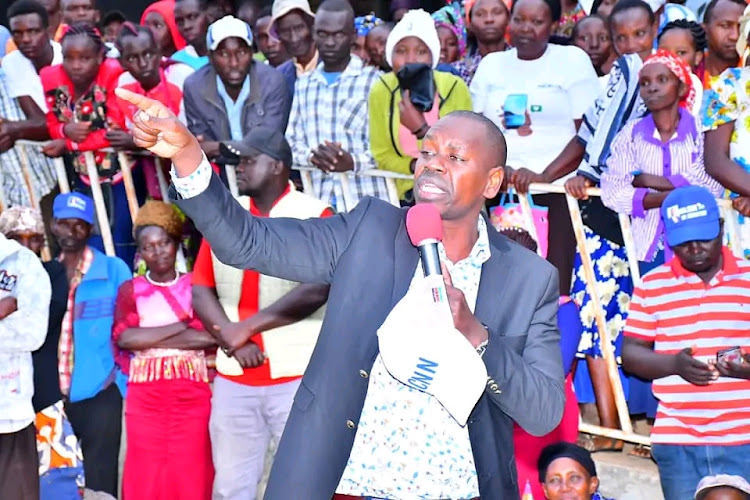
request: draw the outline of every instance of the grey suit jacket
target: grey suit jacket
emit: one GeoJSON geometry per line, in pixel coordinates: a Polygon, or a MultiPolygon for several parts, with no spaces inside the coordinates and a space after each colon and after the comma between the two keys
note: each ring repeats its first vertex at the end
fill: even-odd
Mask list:
{"type": "MultiPolygon", "coordinates": [[[[294,401],[276,456],[265,498],[271,500],[329,500],[334,493],[349,457],[368,386],[368,375],[379,350],[376,332],[396,303],[405,295],[418,262],[418,252],[410,242],[405,227],[405,211],[373,198],[363,198],[352,212],[328,218],[307,220],[256,218],[238,204],[214,174],[207,191],[191,199],[175,200],[209,241],[218,258],[229,265],[300,282],[327,283],[331,285],[327,309],[320,336],[294,401]]],[[[557,271],[543,259],[488,228],[492,256],[483,266],[475,313],[490,332],[489,345],[483,357],[489,376],[487,388],[467,422],[482,499],[517,499],[519,495],[514,457],[512,430],[513,420],[533,435],[543,435],[554,429],[561,419],[564,403],[563,372],[556,318],[558,295],[557,271]]]]}
{"type": "MultiPolygon", "coordinates": [[[[249,74],[250,80],[250,90],[249,95],[243,106],[242,115],[243,135],[247,135],[254,127],[263,126],[285,133],[291,106],[291,98],[286,90],[284,76],[276,69],[253,60],[249,74]]],[[[224,102],[218,92],[216,80],[217,72],[208,64],[187,78],[184,85],[184,105],[188,128],[195,136],[202,135],[209,141],[223,141],[231,139],[230,125],[224,102]]]]}

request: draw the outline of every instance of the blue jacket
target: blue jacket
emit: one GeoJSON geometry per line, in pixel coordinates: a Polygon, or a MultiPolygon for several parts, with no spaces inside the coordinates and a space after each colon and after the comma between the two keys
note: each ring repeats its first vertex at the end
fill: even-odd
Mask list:
{"type": "Polygon", "coordinates": [[[120,285],[132,277],[127,265],[119,258],[106,256],[92,247],[94,254],[93,262],[75,292],[74,341],[74,364],[70,392],[70,401],[75,402],[91,398],[107,387],[114,376],[114,380],[124,398],[127,378],[115,365],[111,340],[116,298],[120,285]]]}
{"type": "Polygon", "coordinates": [[[289,59],[280,65],[276,68],[283,76],[286,83],[287,88],[289,92],[290,99],[293,99],[296,80],[297,78],[296,67],[295,67],[293,59],[289,59]]]}

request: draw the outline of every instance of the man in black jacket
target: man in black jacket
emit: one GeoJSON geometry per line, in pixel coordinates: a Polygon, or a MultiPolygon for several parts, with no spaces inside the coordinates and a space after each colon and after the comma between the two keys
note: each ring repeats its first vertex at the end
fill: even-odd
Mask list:
{"type": "MultiPolygon", "coordinates": [[[[272,500],[295,498],[326,500],[335,494],[397,499],[407,490],[412,497],[509,499],[518,497],[512,433],[513,420],[533,435],[543,435],[559,425],[564,404],[563,373],[556,320],[558,280],[556,271],[547,262],[495,232],[481,213],[485,200],[494,197],[502,184],[506,150],[503,135],[490,121],[472,112],[456,112],[439,120],[426,134],[415,170],[415,195],[418,203],[431,203],[439,210],[443,225],[442,260],[450,274],[445,279],[453,326],[477,352],[488,373],[487,383],[465,426],[460,426],[432,396],[394,380],[382,367],[377,332],[396,305],[422,279],[417,250],[410,242],[405,227],[405,211],[377,199],[365,198],[349,213],[319,220],[258,219],[240,207],[212,173],[198,143],[161,103],[118,89],[119,95],[143,110],[136,116],[136,144],[174,161],[175,200],[211,243],[217,257],[226,264],[296,281],[330,284],[329,305],[318,342],[298,391],[275,460],[265,498],[272,500]]],[[[414,310],[414,326],[424,319],[424,311],[414,310]]]]}

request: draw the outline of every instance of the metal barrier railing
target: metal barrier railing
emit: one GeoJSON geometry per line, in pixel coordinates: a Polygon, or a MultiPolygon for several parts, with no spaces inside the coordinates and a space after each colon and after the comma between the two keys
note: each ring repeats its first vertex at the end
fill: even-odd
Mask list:
{"type": "MultiPolygon", "coordinates": [[[[575,236],[578,251],[581,257],[586,287],[594,308],[595,322],[599,335],[608,376],[614,396],[621,429],[613,429],[580,422],[579,431],[645,445],[650,445],[650,438],[634,432],[622,386],[612,341],[609,334],[595,279],[594,263],[587,251],[584,227],[577,199],[569,195],[561,184],[530,184],[530,193],[557,193],[565,196],[575,236]]],[[[347,212],[355,206],[358,198],[352,195],[350,177],[354,175],[383,178],[387,186],[389,202],[399,207],[399,200],[395,180],[413,180],[412,176],[374,169],[356,173],[330,173],[325,175],[335,176],[340,184],[347,212]]],[[[114,255],[114,247],[96,167],[93,152],[85,152],[85,157],[99,224],[107,255],[114,255]]],[[[107,149],[102,151],[116,152],[121,166],[131,216],[134,220],[138,210],[138,204],[131,169],[131,155],[154,156],[147,152],[126,153],[107,149]]],[[[731,201],[720,199],[719,206],[725,219],[727,239],[735,255],[742,255],[742,244],[740,236],[738,214],[733,210],[731,201]]],[[[630,224],[630,217],[620,213],[619,220],[624,240],[630,272],[635,285],[640,284],[640,274],[630,224]]],[[[519,196],[519,203],[529,233],[538,241],[528,196],[519,196]]],[[[54,158],[54,165],[61,192],[69,192],[70,188],[62,158],[54,158]]],[[[314,192],[312,175],[317,169],[310,167],[298,167],[305,192],[314,192]]],[[[161,158],[155,157],[159,186],[163,199],[168,202],[167,184],[161,158]]],[[[28,159],[24,151],[22,155],[23,176],[33,204],[35,200],[28,170],[28,159]]],[[[225,166],[228,182],[232,194],[238,196],[234,166],[225,166]]],[[[25,147],[40,147],[46,143],[18,141],[22,151],[25,147]]],[[[589,188],[586,192],[588,196],[601,196],[601,189],[589,188]]],[[[5,202],[0,190],[0,204],[5,202]]]]}

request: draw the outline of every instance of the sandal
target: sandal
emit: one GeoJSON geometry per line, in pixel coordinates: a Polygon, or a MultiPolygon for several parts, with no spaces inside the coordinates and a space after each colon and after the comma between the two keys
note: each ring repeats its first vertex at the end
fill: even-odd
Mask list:
{"type": "Polygon", "coordinates": [[[653,460],[650,447],[644,445],[638,444],[627,454],[630,456],[647,459],[653,460]]]}

